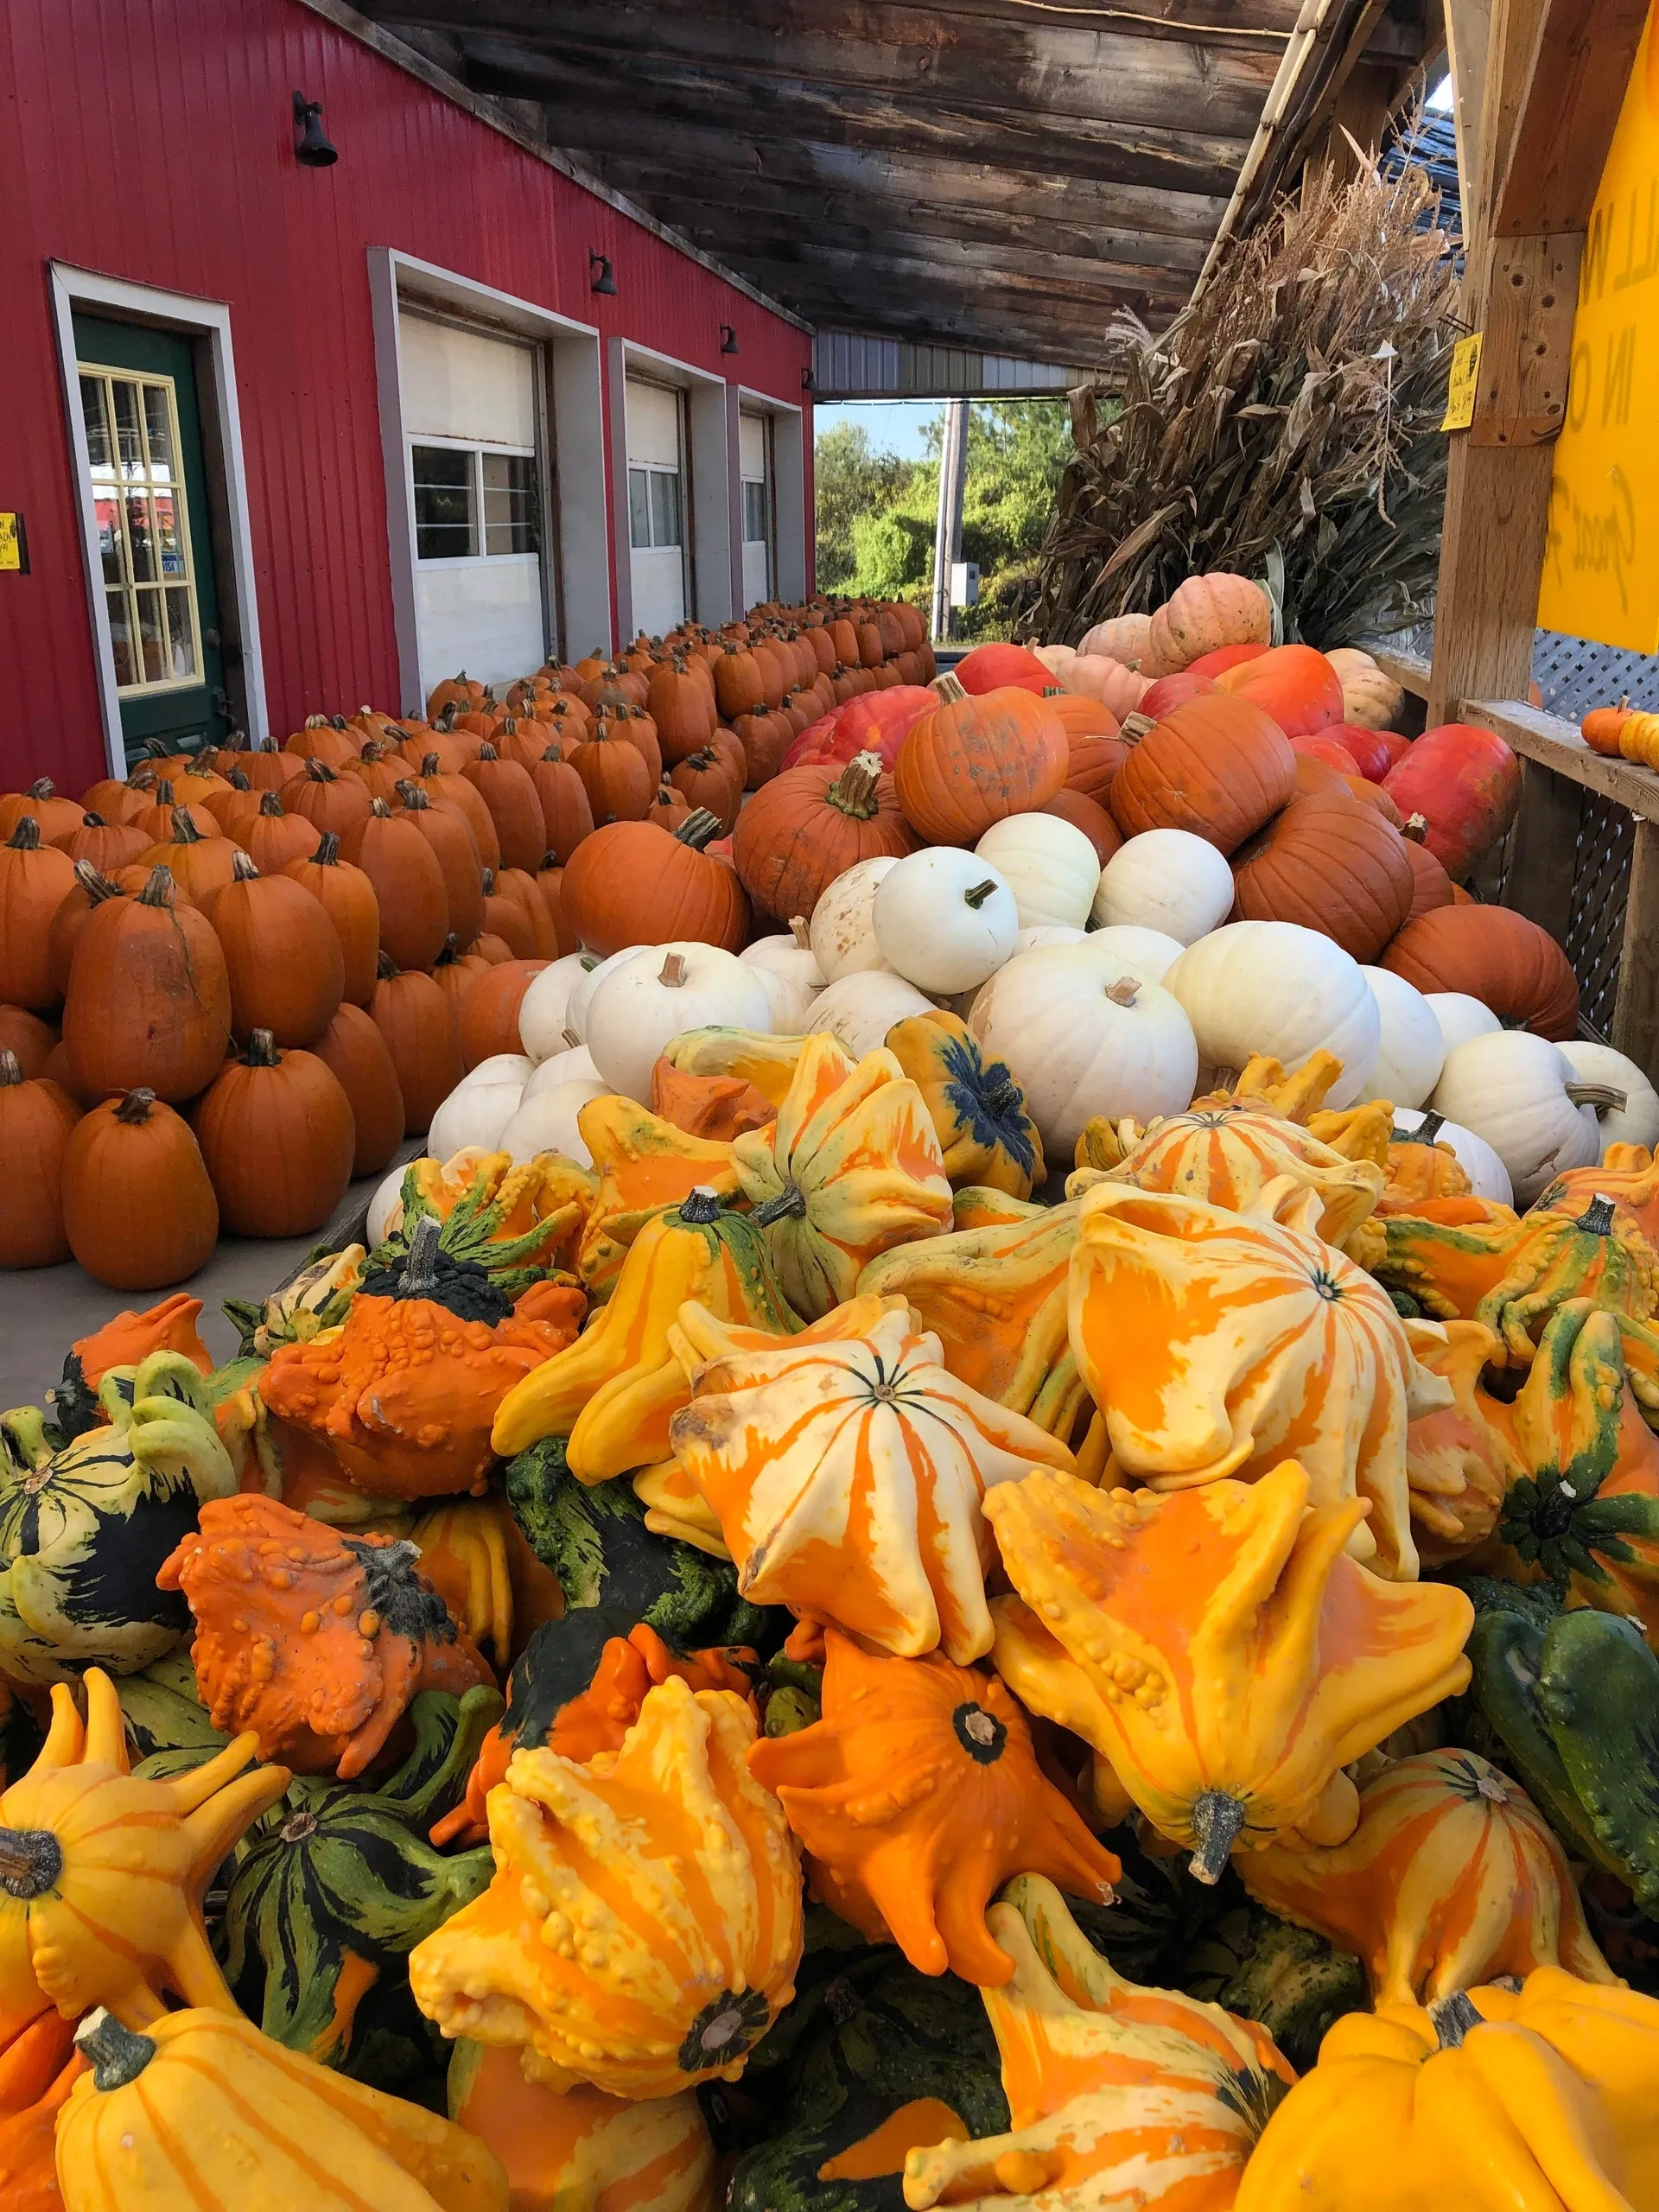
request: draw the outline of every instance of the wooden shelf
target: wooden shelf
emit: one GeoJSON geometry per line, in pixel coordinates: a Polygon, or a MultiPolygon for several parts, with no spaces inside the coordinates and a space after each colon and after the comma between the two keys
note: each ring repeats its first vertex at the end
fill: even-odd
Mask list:
{"type": "Polygon", "coordinates": [[[1461,718],[1492,730],[1522,757],[1598,792],[1628,809],[1639,820],[1659,820],[1659,774],[1633,763],[1598,754],[1585,744],[1576,727],[1522,702],[1462,702],[1461,718]]]}

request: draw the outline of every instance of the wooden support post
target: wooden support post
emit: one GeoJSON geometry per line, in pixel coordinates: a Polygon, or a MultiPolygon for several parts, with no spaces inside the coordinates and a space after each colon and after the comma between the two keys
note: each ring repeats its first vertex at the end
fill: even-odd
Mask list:
{"type": "Polygon", "coordinates": [[[1649,1074],[1659,1065],[1659,823],[1638,817],[1635,825],[1635,836],[1611,1042],[1649,1074]]]}
{"type": "Polygon", "coordinates": [[[936,644],[948,641],[954,635],[955,625],[950,597],[950,567],[960,557],[967,461],[968,402],[962,399],[948,399],[944,406],[932,594],[931,638],[936,644]]]}
{"type": "Polygon", "coordinates": [[[1541,925],[1559,942],[1564,938],[1570,920],[1583,787],[1532,760],[1522,760],[1522,797],[1511,839],[1505,903],[1541,925]]]}
{"type": "Polygon", "coordinates": [[[1478,205],[1480,125],[1491,42],[1493,0],[1445,0],[1445,29],[1453,95],[1452,110],[1465,256],[1477,242],[1471,233],[1478,205]]]}

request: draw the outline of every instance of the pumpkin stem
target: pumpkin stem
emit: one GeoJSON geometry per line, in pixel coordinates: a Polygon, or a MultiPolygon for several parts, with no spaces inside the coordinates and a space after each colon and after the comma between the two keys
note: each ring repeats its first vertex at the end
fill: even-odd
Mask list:
{"type": "Polygon", "coordinates": [[[27,850],[38,849],[41,843],[38,818],[30,814],[20,817],[9,841],[10,847],[14,849],[27,850]]]}
{"type": "Polygon", "coordinates": [[[789,1217],[804,1217],[807,1210],[804,1194],[796,1183],[787,1183],[778,1196],[753,1211],[751,1217],[756,1225],[766,1227],[779,1220],[789,1217]]]}
{"type": "Polygon", "coordinates": [[[147,881],[137,895],[137,903],[151,907],[163,907],[169,904],[174,887],[174,880],[170,869],[162,863],[153,866],[147,881]]]}
{"type": "Polygon", "coordinates": [[[826,801],[851,819],[869,820],[878,811],[877,788],[882,769],[880,755],[865,750],[855,755],[830,785],[825,794],[826,801]]]}
{"type": "Polygon", "coordinates": [[[486,741],[480,745],[479,757],[480,762],[498,760],[500,757],[496,748],[486,741]]]}
{"type": "Polygon", "coordinates": [[[377,957],[377,974],[380,980],[394,980],[402,973],[387,952],[382,950],[377,957]]]}
{"type": "Polygon", "coordinates": [[[102,875],[90,861],[81,860],[74,862],[74,873],[77,882],[91,905],[94,906],[120,894],[119,887],[102,875]]]}
{"type": "Polygon", "coordinates": [[[671,951],[666,956],[658,977],[659,982],[669,988],[677,988],[684,986],[687,976],[687,965],[683,955],[671,951]]]}
{"type": "Polygon", "coordinates": [[[251,1032],[249,1043],[243,1056],[243,1064],[248,1067],[273,1068],[282,1065],[281,1056],[276,1048],[273,1033],[268,1029],[256,1028],[251,1032]]]}
{"type": "Polygon", "coordinates": [[[176,805],[172,810],[173,841],[179,843],[190,844],[203,841],[188,808],[176,805]]]}
{"type": "Polygon", "coordinates": [[[1590,1204],[1576,1220],[1575,1227],[1587,1234],[1604,1237],[1612,1235],[1614,1227],[1614,1199],[1608,1195],[1598,1192],[1592,1195],[1590,1204]]]}
{"type": "Polygon", "coordinates": [[[1590,1105],[1600,1111],[1610,1109],[1623,1112],[1628,1104],[1628,1094],[1625,1090],[1602,1084],[1569,1083],[1564,1086],[1567,1097],[1575,1106],[1590,1105]]]}
{"type": "Polygon", "coordinates": [[[306,773],[308,779],[315,781],[333,781],[337,780],[334,771],[318,758],[314,755],[307,760],[306,773]]]}
{"type": "Polygon", "coordinates": [[[563,1030],[562,1033],[569,1047],[574,1049],[580,1047],[582,1042],[581,1036],[571,1027],[567,1025],[563,1030]]]}
{"type": "Polygon", "coordinates": [[[371,808],[371,817],[381,819],[391,819],[391,809],[383,798],[377,798],[372,800],[371,808]]]}
{"type": "Polygon", "coordinates": [[[1483,2018],[1465,1991],[1458,1991],[1433,2001],[1427,2008],[1440,2050],[1460,2048],[1470,2030],[1483,2024],[1483,2018]]]}
{"type": "Polygon", "coordinates": [[[1135,709],[1123,718],[1120,727],[1119,735],[1129,745],[1136,744],[1157,726],[1154,719],[1135,709]]]}
{"type": "Polygon", "coordinates": [[[0,1088],[19,1086],[24,1080],[21,1064],[16,1053],[9,1049],[0,1050],[0,1088]]]}
{"type": "Polygon", "coordinates": [[[1124,1007],[1133,1007],[1136,1003],[1141,986],[1138,979],[1127,976],[1122,976],[1113,983],[1106,988],[1105,995],[1113,1003],[1124,1007]]]}
{"type": "Polygon", "coordinates": [[[944,702],[956,703],[969,697],[969,694],[957,676],[953,671],[946,671],[933,679],[930,686],[944,702]]]}
{"type": "Polygon", "coordinates": [[[679,1212],[681,1222],[696,1225],[706,1225],[717,1220],[721,1211],[718,1196],[712,1186],[700,1185],[694,1187],[681,1204],[679,1212]]]}
{"type": "Polygon", "coordinates": [[[1222,1065],[1214,1069],[1211,1086],[1212,1091],[1230,1093],[1235,1090],[1241,1071],[1236,1068],[1222,1065]]]}
{"type": "Polygon", "coordinates": [[[1402,825],[1401,834],[1408,840],[1415,843],[1427,845],[1427,818],[1421,812],[1414,812],[1402,825]]]}
{"type": "Polygon", "coordinates": [[[90,2013],[75,2031],[73,2040],[77,2049],[92,2065],[92,2086],[97,2092],[108,2093],[135,2082],[155,2057],[157,2047],[153,2038],[127,2028],[105,2008],[99,2007],[90,2013]]]}
{"type": "Polygon", "coordinates": [[[126,1092],[116,1110],[116,1119],[129,1126],[138,1126],[145,1122],[156,1103],[156,1096],[151,1089],[140,1087],[126,1092]]]}
{"type": "Polygon", "coordinates": [[[439,1285],[436,1268],[441,1232],[440,1224],[435,1214],[423,1214],[415,1224],[410,1243],[407,1259],[398,1279],[397,1294],[401,1299],[422,1299],[430,1297],[439,1285]]]}
{"type": "Polygon", "coordinates": [[[972,887],[963,894],[964,901],[971,909],[977,911],[995,891],[999,887],[995,879],[988,879],[982,883],[972,887]]]}
{"type": "Polygon", "coordinates": [[[323,865],[338,865],[340,842],[339,834],[330,830],[323,833],[313,858],[315,862],[323,865]]]}
{"type": "Polygon", "coordinates": [[[55,1834],[48,1828],[22,1829],[0,1827],[0,1892],[19,1901],[29,1901],[52,1890],[61,1877],[64,1864],[61,1847],[55,1834]]]}
{"type": "Polygon", "coordinates": [[[283,810],[279,796],[275,791],[268,791],[261,795],[258,810],[262,817],[273,818],[283,817],[283,810]]]}
{"type": "Polygon", "coordinates": [[[233,881],[243,882],[258,879],[259,871],[249,855],[238,847],[233,854],[232,868],[233,881]]]}
{"type": "Polygon", "coordinates": [[[1194,1802],[1190,1822],[1198,1843],[1189,1863],[1189,1872],[1199,1881],[1211,1887],[1217,1883],[1227,1865],[1234,1844],[1244,1827],[1247,1809],[1243,1801],[1225,1792],[1213,1789],[1202,1792],[1194,1802]]]}
{"type": "Polygon", "coordinates": [[[717,817],[706,809],[698,808],[670,833],[680,842],[699,851],[721,833],[721,824],[717,817]]]}
{"type": "Polygon", "coordinates": [[[791,918],[788,925],[790,932],[797,947],[802,950],[810,950],[810,930],[805,917],[797,916],[791,918]]]}
{"type": "Polygon", "coordinates": [[[89,811],[83,814],[82,827],[99,827],[108,826],[106,818],[95,812],[89,811]]]}
{"type": "Polygon", "coordinates": [[[435,750],[423,755],[421,766],[422,776],[436,778],[441,772],[439,755],[435,750]]]}
{"type": "Polygon", "coordinates": [[[398,782],[396,787],[403,810],[407,811],[430,810],[430,802],[427,793],[412,781],[405,779],[398,782]]]}
{"type": "Polygon", "coordinates": [[[40,778],[29,786],[25,795],[37,802],[41,802],[54,795],[55,786],[50,779],[40,778]]]}

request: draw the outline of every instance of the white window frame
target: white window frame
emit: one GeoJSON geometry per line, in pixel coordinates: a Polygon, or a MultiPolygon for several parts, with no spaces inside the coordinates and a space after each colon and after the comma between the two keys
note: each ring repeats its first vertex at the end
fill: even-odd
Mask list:
{"type": "Polygon", "coordinates": [[[230,556],[230,574],[215,574],[221,609],[233,604],[240,656],[239,678],[251,741],[257,743],[270,734],[264,678],[251,526],[228,304],[165,290],[54,262],[49,264],[53,315],[73,466],[106,762],[112,776],[124,778],[127,766],[92,491],[91,462],[81,408],[73,320],[76,310],[160,327],[207,341],[209,391],[197,398],[210,398],[217,435],[209,461],[218,461],[230,556]]]}
{"type": "Polygon", "coordinates": [[[445,442],[438,437],[410,437],[404,424],[399,323],[401,308],[454,321],[490,334],[512,336],[537,346],[545,369],[537,385],[546,451],[542,496],[552,524],[541,554],[454,556],[465,566],[480,556],[499,562],[541,560],[545,591],[555,597],[559,620],[548,624],[561,652],[611,651],[613,632],[608,553],[610,526],[604,449],[600,343],[598,329],[399,250],[383,246],[369,248],[370,289],[374,329],[393,603],[403,704],[418,713],[423,703],[416,594],[416,574],[441,568],[443,563],[417,561],[410,444],[445,442]]]}
{"type": "Polygon", "coordinates": [[[408,435],[409,492],[412,505],[414,496],[414,453],[417,447],[461,452],[472,456],[471,493],[479,542],[476,550],[465,556],[421,556],[417,539],[416,557],[422,573],[469,567],[484,561],[494,564],[516,562],[525,564],[547,559],[545,515],[541,518],[542,551],[525,553],[490,553],[486,545],[487,524],[482,464],[487,456],[528,459],[537,464],[539,503],[544,510],[547,505],[543,459],[537,447],[454,437],[435,433],[412,432],[408,435]]]}
{"type": "MultiPolygon", "coordinates": [[[[150,680],[141,674],[137,682],[118,685],[118,700],[137,700],[206,687],[195,554],[193,543],[175,377],[166,372],[142,371],[85,359],[77,361],[77,378],[117,379],[140,386],[146,385],[165,388],[175,472],[167,488],[173,496],[175,519],[184,561],[183,575],[168,582],[159,575],[154,582],[165,587],[162,601],[164,621],[167,599],[181,582],[187,588],[194,673],[150,680]]],[[[130,484],[124,477],[118,457],[108,472],[108,486],[92,481],[94,513],[100,488],[111,491],[120,511],[118,524],[125,581],[119,588],[129,604],[129,615],[137,611],[139,592],[152,588],[134,576],[125,494],[137,488],[153,501],[158,489],[147,463],[142,485],[130,484]]],[[[130,632],[135,664],[142,666],[141,630],[136,626],[130,632]]],[[[112,404],[106,423],[111,438],[116,435],[112,404]]],[[[115,588],[105,582],[105,612],[115,588]]]]}

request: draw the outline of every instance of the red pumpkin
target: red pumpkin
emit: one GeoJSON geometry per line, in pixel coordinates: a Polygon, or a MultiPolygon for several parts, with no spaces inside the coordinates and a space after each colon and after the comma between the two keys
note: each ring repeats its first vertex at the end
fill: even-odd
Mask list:
{"type": "Polygon", "coordinates": [[[1380,964],[1402,976],[1422,993],[1464,993],[1478,999],[1511,1027],[1524,1027],[1539,1035],[1558,1041],[1574,1037],[1579,1007],[1579,986],[1563,950],[1548,932],[1520,913],[1498,906],[1453,903],[1421,914],[1402,929],[1381,957],[1380,964]]]}
{"type": "Polygon", "coordinates": [[[1425,733],[1389,772],[1382,785],[1406,817],[1419,812],[1426,818],[1427,846],[1454,879],[1463,876],[1507,830],[1519,804],[1522,771],[1516,756],[1500,737],[1478,726],[1452,723],[1425,733]]]}
{"type": "Polygon", "coordinates": [[[782,765],[785,769],[820,760],[848,761],[863,751],[877,753],[885,769],[891,771],[906,735],[916,721],[936,708],[938,696],[926,686],[902,683],[887,690],[859,696],[815,721],[787,750],[782,765]]]}
{"type": "Polygon", "coordinates": [[[390,1163],[404,1139],[405,1112],[401,1088],[387,1042],[371,1015],[357,1006],[344,1002],[311,1050],[334,1074],[346,1096],[353,1115],[354,1145],[351,1173],[354,1179],[378,1172],[390,1163]]]}
{"type": "Polygon", "coordinates": [[[810,918],[820,894],[835,878],[862,860],[885,856],[898,857],[917,849],[919,840],[899,809],[892,777],[880,772],[877,755],[862,753],[843,766],[831,761],[790,770],[771,780],[740,813],[733,836],[734,862],[744,887],[759,908],[785,924],[797,916],[810,918]]]}
{"type": "Polygon", "coordinates": [[[1293,644],[1272,648],[1221,673],[1215,679],[1221,690],[1234,696],[1249,700],[1269,715],[1289,737],[1313,734],[1344,720],[1344,703],[1340,677],[1325,656],[1306,645],[1293,644]]]}
{"type": "Polygon", "coordinates": [[[1041,695],[1053,684],[1052,672],[1027,648],[1003,642],[989,642],[972,648],[957,664],[954,673],[966,691],[976,697],[1002,688],[1014,687],[1041,695]]]}
{"type": "Polygon", "coordinates": [[[1249,702],[1219,695],[1197,697],[1178,707],[1143,737],[1112,780],[1109,804],[1117,825],[1128,836],[1157,827],[1179,828],[1203,836],[1229,855],[1287,804],[1297,785],[1298,756],[1272,719],[1249,702]]]}
{"type": "Polygon", "coordinates": [[[335,1075],[317,1056],[302,1050],[279,1051],[268,1030],[256,1029],[241,1057],[228,1063],[197,1104],[191,1118],[226,1228],[236,1235],[280,1238],[308,1234],[324,1226],[341,1199],[352,1173],[356,1137],[351,1106],[335,1075]]]}
{"type": "Polygon", "coordinates": [[[736,952],[747,939],[749,917],[748,903],[734,871],[700,849],[719,831],[714,817],[694,815],[674,833],[642,822],[603,824],[580,845],[562,874],[562,906],[564,920],[584,945],[605,956],[630,945],[689,940],[714,944],[736,952]]]}
{"type": "Polygon", "coordinates": [[[1199,656],[1188,664],[1185,675],[1215,679],[1229,671],[1261,658],[1271,649],[1267,644],[1260,642],[1242,642],[1222,645],[1199,656]]]}
{"type": "Polygon", "coordinates": [[[951,675],[938,679],[940,704],[912,725],[899,753],[894,773],[898,800],[908,821],[925,840],[936,843],[971,845],[996,821],[1043,806],[1064,784],[1070,768],[1070,749],[1065,730],[1047,698],[1021,687],[1002,687],[972,697],[951,675]]]}
{"type": "Polygon", "coordinates": [[[1294,750],[1300,755],[1319,760],[1345,779],[1355,772],[1355,764],[1352,755],[1339,742],[1323,735],[1297,736],[1290,740],[1294,750]]]}
{"type": "Polygon", "coordinates": [[[1402,837],[1376,813],[1348,798],[1333,795],[1298,798],[1233,854],[1236,919],[1291,922],[1330,936],[1362,964],[1370,964],[1401,927],[1410,908],[1415,881],[1402,837]]]}
{"type": "Polygon", "coordinates": [[[1320,741],[1338,744],[1348,753],[1360,774],[1372,783],[1381,785],[1394,763],[1395,743],[1403,747],[1407,741],[1395,739],[1392,733],[1378,731],[1348,723],[1338,723],[1323,734],[1320,741]]]}
{"type": "MultiPolygon", "coordinates": [[[[1199,672],[1196,667],[1154,679],[1140,701],[1137,711],[1156,721],[1191,699],[1215,693],[1220,689],[1212,677],[1199,672]]],[[[1237,648],[1222,648],[1223,652],[1233,652],[1237,648]]]]}

